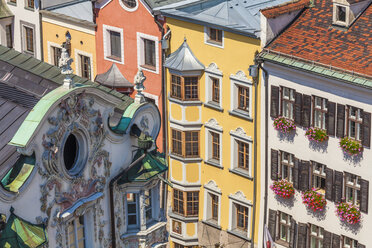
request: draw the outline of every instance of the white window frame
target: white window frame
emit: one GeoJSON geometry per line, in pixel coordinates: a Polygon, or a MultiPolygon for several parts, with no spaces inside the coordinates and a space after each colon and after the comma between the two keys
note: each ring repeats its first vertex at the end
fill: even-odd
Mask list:
{"type": "Polygon", "coordinates": [[[279,160],[279,174],[281,179],[283,179],[283,166],[286,166],[282,164],[284,163],[282,162],[287,163],[287,164],[289,176],[289,180],[286,181],[290,181],[288,182],[293,183],[293,178],[294,162],[295,158],[294,154],[290,153],[280,150],[279,153],[280,153],[279,160]],[[284,154],[287,153],[292,160],[293,161],[284,160],[284,154]]]}
{"type": "Polygon", "coordinates": [[[333,24],[344,26],[348,26],[350,21],[350,6],[345,5],[343,4],[337,3],[333,3],[333,24]],[[338,20],[338,12],[337,8],[340,7],[344,7],[345,9],[345,16],[346,14],[345,22],[338,20]]]}
{"type": "Polygon", "coordinates": [[[231,93],[230,100],[231,98],[230,107],[230,111],[235,111],[243,114],[248,115],[249,118],[252,118],[252,93],[253,89],[252,85],[253,85],[252,81],[247,78],[244,72],[240,70],[234,75],[230,75],[230,81],[231,93]],[[249,110],[247,111],[242,110],[238,109],[238,88],[239,86],[244,87],[249,89],[249,110]]]}
{"type": "Polygon", "coordinates": [[[358,247],[358,243],[357,240],[350,238],[346,236],[342,236],[342,244],[343,242],[342,247],[345,248],[356,248],[358,247]],[[351,245],[347,245],[344,243],[346,243],[345,239],[349,239],[351,243],[351,245]],[[355,243],[356,241],[356,245],[355,243]]]}
{"type": "MultiPolygon", "coordinates": [[[[54,51],[53,48],[58,48],[62,49],[62,48],[61,44],[56,43],[48,41],[47,40],[48,54],[48,63],[52,65],[54,64],[53,61],[54,63],[53,58],[54,60],[54,53],[53,55],[54,51]]],[[[59,63],[58,61],[57,64],[59,63]]]]}
{"type": "Polygon", "coordinates": [[[211,162],[217,166],[217,165],[223,169],[223,165],[222,161],[223,157],[222,148],[223,150],[222,135],[223,131],[222,127],[218,124],[216,120],[212,118],[212,119],[205,123],[205,141],[206,147],[205,145],[206,162],[211,162]],[[219,143],[220,141],[219,150],[220,158],[218,162],[214,159],[212,159],[212,154],[213,150],[212,145],[212,137],[211,132],[215,133],[219,135],[219,143]]]}
{"type": "Polygon", "coordinates": [[[204,43],[208,45],[220,48],[224,48],[224,30],[212,27],[204,26],[204,43]],[[222,32],[222,40],[221,45],[217,44],[218,43],[209,42],[209,29],[211,28],[215,28],[213,29],[221,30],[222,32]]]}
{"type": "Polygon", "coordinates": [[[348,137],[349,137],[356,140],[361,141],[363,137],[360,137],[360,131],[363,127],[363,118],[361,109],[356,107],[350,106],[348,106],[348,112],[347,110],[348,116],[347,115],[348,133],[348,137]],[[352,137],[350,136],[351,132],[351,122],[354,122],[355,124],[355,137],[352,137]],[[353,108],[354,109],[356,110],[356,116],[352,116],[351,113],[353,108]]]}
{"type": "Polygon", "coordinates": [[[222,193],[221,189],[219,189],[216,183],[212,180],[205,184],[204,187],[204,196],[203,217],[203,221],[210,222],[217,225],[217,226],[221,226],[221,199],[222,193]],[[214,219],[213,221],[212,219],[212,211],[211,209],[212,205],[211,200],[211,196],[209,195],[214,195],[218,197],[218,219],[216,224],[214,219]]]}
{"type": "Polygon", "coordinates": [[[140,214],[141,216],[140,209],[140,192],[138,191],[127,191],[129,192],[125,192],[124,198],[125,216],[127,221],[126,222],[127,230],[135,229],[139,229],[140,227],[140,214]],[[136,194],[136,225],[131,225],[129,224],[128,211],[127,194],[136,194]]]}
{"type": "Polygon", "coordinates": [[[125,5],[122,1],[123,0],[118,0],[121,7],[125,10],[129,12],[133,12],[137,10],[139,6],[139,2],[138,0],[134,0],[136,1],[136,7],[132,8],[129,8],[126,6],[125,5]]]}
{"type": "Polygon", "coordinates": [[[219,69],[215,63],[211,63],[205,70],[205,98],[207,103],[211,103],[214,104],[219,107],[222,108],[222,96],[223,98],[222,91],[222,81],[223,73],[219,69]],[[212,93],[213,82],[212,78],[215,78],[219,80],[219,103],[213,102],[213,95],[212,97],[213,91],[212,93]]]}
{"type": "Polygon", "coordinates": [[[158,37],[138,32],[137,33],[137,66],[143,70],[158,74],[159,74],[159,41],[158,37]],[[155,70],[152,70],[144,66],[143,66],[145,59],[144,43],[144,39],[151,40],[155,42],[155,64],[156,62],[155,70]]]}
{"type": "Polygon", "coordinates": [[[123,29],[118,27],[110,26],[104,24],[103,27],[103,37],[104,55],[104,59],[109,61],[121,64],[124,64],[124,42],[123,29]],[[111,51],[110,53],[111,48],[110,35],[109,31],[112,31],[120,33],[121,49],[121,56],[120,60],[116,60],[108,57],[111,56],[111,51]]]}
{"type": "MultiPolygon", "coordinates": [[[[315,238],[317,242],[319,242],[319,239],[322,243],[324,239],[324,228],[321,227],[313,224],[310,224],[310,231],[309,229],[310,235],[310,247],[314,247],[312,246],[313,244],[312,237],[314,237],[315,238]],[[313,232],[313,227],[318,228],[318,232],[313,232]]],[[[315,245],[316,247],[320,247],[317,245],[320,243],[317,243],[315,245]]]]}
{"type": "Polygon", "coordinates": [[[361,177],[354,174],[349,173],[345,173],[345,201],[348,203],[350,203],[356,206],[360,206],[360,201],[358,204],[358,194],[361,194],[361,187],[360,183],[361,177]],[[347,195],[348,191],[352,191],[352,194],[356,196],[350,201],[351,200],[347,198],[347,195]],[[353,180],[352,177],[354,176],[357,177],[353,180]],[[352,180],[348,180],[348,179],[352,179],[352,180]]]}
{"type": "Polygon", "coordinates": [[[74,49],[75,57],[75,65],[76,71],[75,71],[78,76],[82,77],[82,73],[80,69],[81,69],[81,63],[80,56],[78,55],[82,55],[90,58],[90,65],[91,69],[90,71],[91,77],[89,80],[93,81],[94,79],[94,75],[93,60],[93,56],[91,53],[87,53],[87,52],[76,49],[74,49]]]}
{"type": "Polygon", "coordinates": [[[235,130],[230,131],[231,145],[231,155],[232,153],[231,159],[231,163],[230,170],[233,171],[238,171],[243,174],[245,174],[249,177],[252,177],[252,157],[253,159],[252,148],[253,142],[252,138],[245,133],[244,129],[243,129],[239,127],[235,130]],[[238,168],[237,163],[238,165],[238,145],[237,141],[240,141],[248,144],[249,146],[249,164],[248,171],[238,168]]]}
{"type": "Polygon", "coordinates": [[[236,213],[235,204],[237,204],[248,208],[248,219],[247,236],[248,240],[251,236],[251,231],[252,211],[252,207],[253,205],[251,201],[246,198],[243,192],[239,191],[234,194],[231,194],[228,196],[229,200],[229,217],[230,215],[228,230],[232,232],[239,232],[240,234],[240,231],[236,231],[237,227],[236,226],[236,213]]]}

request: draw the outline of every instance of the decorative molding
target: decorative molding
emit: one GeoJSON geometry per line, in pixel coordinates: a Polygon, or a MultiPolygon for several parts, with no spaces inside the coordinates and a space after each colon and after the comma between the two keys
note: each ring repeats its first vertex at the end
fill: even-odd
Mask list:
{"type": "Polygon", "coordinates": [[[244,83],[252,84],[251,80],[249,80],[244,72],[245,71],[239,70],[235,75],[233,74],[230,75],[230,79],[244,83]]]}
{"type": "Polygon", "coordinates": [[[231,130],[230,133],[231,135],[236,137],[237,138],[242,139],[247,141],[252,142],[252,138],[246,134],[246,133],[243,128],[239,127],[235,130],[231,130]]]}
{"type": "Polygon", "coordinates": [[[222,191],[221,190],[215,182],[214,180],[210,180],[208,183],[204,184],[204,188],[208,190],[212,191],[219,194],[222,194],[222,191]]]}
{"type": "Polygon", "coordinates": [[[136,6],[132,8],[130,8],[126,6],[125,5],[123,2],[123,0],[118,0],[121,7],[125,10],[129,12],[133,12],[137,10],[139,6],[139,4],[138,0],[135,0],[136,4],[136,6]]]}
{"type": "Polygon", "coordinates": [[[238,191],[234,194],[230,194],[229,197],[232,200],[239,202],[243,204],[252,206],[252,201],[248,200],[242,191],[238,191]]]}
{"type": "Polygon", "coordinates": [[[220,76],[224,76],[223,75],[222,71],[220,71],[216,63],[212,62],[205,70],[205,72],[213,74],[220,76]]]}
{"type": "Polygon", "coordinates": [[[217,121],[213,118],[212,118],[207,122],[205,123],[205,127],[207,128],[214,129],[214,130],[222,132],[223,130],[222,126],[219,125],[217,121]]]}

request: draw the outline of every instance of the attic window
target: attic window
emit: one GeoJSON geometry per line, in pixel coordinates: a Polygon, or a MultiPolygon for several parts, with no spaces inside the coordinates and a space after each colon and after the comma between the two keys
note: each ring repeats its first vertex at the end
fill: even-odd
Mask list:
{"type": "Polygon", "coordinates": [[[347,6],[339,4],[334,3],[333,8],[333,24],[341,26],[348,26],[350,23],[350,16],[349,18],[350,10],[350,6],[347,6]]]}
{"type": "Polygon", "coordinates": [[[342,22],[346,22],[346,7],[341,6],[337,6],[336,15],[337,21],[342,22]]]}

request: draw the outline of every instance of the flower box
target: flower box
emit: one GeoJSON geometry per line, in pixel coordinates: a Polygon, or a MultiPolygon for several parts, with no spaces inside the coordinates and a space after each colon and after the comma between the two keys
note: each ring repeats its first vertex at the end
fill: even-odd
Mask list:
{"type": "Polygon", "coordinates": [[[323,195],[317,192],[313,189],[307,191],[302,193],[302,201],[307,207],[311,209],[315,212],[318,211],[322,211],[325,209],[327,202],[323,195]]]}
{"type": "Polygon", "coordinates": [[[360,142],[347,137],[345,137],[341,139],[339,143],[341,148],[345,154],[347,154],[351,156],[356,156],[361,154],[363,150],[363,147],[361,143],[360,142]]]}
{"type": "Polygon", "coordinates": [[[287,198],[291,198],[294,194],[295,193],[294,189],[293,184],[289,182],[286,180],[283,179],[279,181],[274,181],[272,185],[270,187],[274,192],[277,195],[287,199],[287,198]]]}
{"type": "Polygon", "coordinates": [[[310,141],[321,142],[328,140],[329,137],[326,131],[322,129],[314,127],[308,128],[305,134],[310,141]]]}
{"type": "Polygon", "coordinates": [[[336,206],[336,214],[341,220],[342,221],[346,222],[349,224],[356,224],[360,222],[361,218],[361,214],[359,208],[349,203],[341,203],[337,205],[336,206]]]}
{"type": "Polygon", "coordinates": [[[284,117],[278,117],[274,120],[274,124],[273,125],[275,129],[283,133],[289,133],[296,129],[296,125],[295,125],[293,120],[288,119],[284,117]]]}

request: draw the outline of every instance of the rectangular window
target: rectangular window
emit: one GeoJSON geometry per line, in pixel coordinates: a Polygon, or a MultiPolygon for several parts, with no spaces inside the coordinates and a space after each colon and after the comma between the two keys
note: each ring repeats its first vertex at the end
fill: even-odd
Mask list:
{"type": "Polygon", "coordinates": [[[282,87],[282,96],[281,100],[282,108],[282,116],[283,116],[289,119],[293,120],[294,116],[294,101],[295,101],[294,97],[295,91],[292,89],[286,87],[282,87]]]}
{"type": "Polygon", "coordinates": [[[345,173],[345,198],[346,202],[359,206],[360,204],[360,200],[361,196],[360,191],[360,177],[349,173],[345,173]]]}
{"type": "Polygon", "coordinates": [[[151,220],[153,218],[152,213],[152,190],[150,189],[144,191],[145,209],[146,221],[151,220]]]}
{"type": "Polygon", "coordinates": [[[8,24],[10,25],[6,25],[5,30],[6,28],[6,44],[8,48],[13,48],[13,43],[12,24],[8,24]]]}
{"type": "Polygon", "coordinates": [[[244,169],[245,170],[249,170],[249,144],[241,141],[237,141],[238,149],[238,168],[244,169]]]}
{"type": "Polygon", "coordinates": [[[171,96],[175,98],[182,99],[182,92],[181,88],[182,88],[181,78],[180,76],[172,75],[171,78],[171,96]]]}
{"type": "Polygon", "coordinates": [[[172,231],[178,234],[182,234],[182,223],[178,221],[174,220],[172,220],[172,231]]]}
{"type": "Polygon", "coordinates": [[[311,244],[310,245],[311,248],[322,248],[323,246],[323,233],[324,229],[318,226],[311,224],[310,241],[311,244]]]}
{"type": "Polygon", "coordinates": [[[313,120],[313,126],[324,130],[326,129],[326,123],[327,103],[327,99],[325,99],[320,97],[314,96],[314,110],[313,115],[314,113],[313,120]]]}
{"type": "Polygon", "coordinates": [[[346,22],[346,7],[338,6],[337,7],[336,11],[337,21],[343,22],[346,22]]]}
{"type": "Polygon", "coordinates": [[[343,236],[343,248],[356,248],[358,247],[358,243],[357,240],[355,240],[345,236],[343,236]]]}
{"type": "Polygon", "coordinates": [[[17,3],[17,0],[9,0],[9,2],[13,3],[17,3]]]}
{"type": "Polygon", "coordinates": [[[82,55],[79,55],[80,69],[81,77],[85,78],[89,80],[91,79],[91,64],[90,57],[82,55]]]}
{"type": "Polygon", "coordinates": [[[34,0],[27,0],[27,7],[30,8],[34,8],[34,0]]]}
{"type": "Polygon", "coordinates": [[[216,103],[219,103],[220,101],[220,86],[219,79],[211,77],[212,85],[212,101],[216,103]]]}
{"type": "Polygon", "coordinates": [[[282,212],[279,212],[279,236],[280,240],[282,240],[286,242],[289,242],[291,237],[290,226],[291,226],[290,219],[291,219],[290,215],[286,214],[282,212]]]}
{"type": "Polygon", "coordinates": [[[238,86],[238,109],[244,110],[245,111],[249,111],[249,88],[238,86]]]}
{"type": "Polygon", "coordinates": [[[198,94],[198,77],[184,77],[184,100],[197,100],[199,99],[198,94]]]}
{"type": "Polygon", "coordinates": [[[281,178],[293,183],[293,177],[294,159],[294,155],[286,152],[280,151],[280,164],[279,173],[281,178]]]}
{"type": "Polygon", "coordinates": [[[128,216],[128,226],[138,226],[138,194],[134,193],[127,193],[126,196],[126,204],[128,216]]]}
{"type": "Polygon", "coordinates": [[[218,222],[218,217],[219,201],[218,196],[213,194],[209,194],[211,198],[211,219],[217,222],[218,222]]]}
{"type": "Polygon", "coordinates": [[[235,203],[236,213],[236,227],[237,229],[242,231],[245,232],[248,230],[248,207],[243,206],[235,203]]]}
{"type": "Polygon", "coordinates": [[[212,144],[212,159],[218,160],[219,162],[220,158],[220,136],[219,134],[214,132],[210,132],[211,136],[212,144]]]}
{"type": "Polygon", "coordinates": [[[28,27],[24,26],[25,42],[25,50],[29,52],[34,53],[34,37],[33,28],[28,27]]]}
{"type": "Polygon", "coordinates": [[[121,34],[118,32],[116,32],[111,30],[107,32],[109,32],[110,44],[110,52],[109,57],[116,60],[121,60],[121,34]]]}
{"type": "Polygon", "coordinates": [[[208,28],[208,42],[220,44],[222,44],[222,35],[223,37],[222,33],[223,31],[218,29],[210,28],[208,28]]]}
{"type": "Polygon", "coordinates": [[[156,67],[155,47],[155,41],[146,39],[144,39],[144,60],[144,65],[147,66],[152,67],[153,70],[155,66],[156,67]]]}
{"type": "Polygon", "coordinates": [[[363,121],[362,116],[362,110],[351,106],[349,106],[348,111],[348,135],[349,137],[359,141],[361,141],[362,137],[362,125],[363,121]]]}
{"type": "Polygon", "coordinates": [[[312,162],[312,176],[313,187],[316,191],[320,193],[325,194],[326,180],[326,175],[325,170],[326,166],[322,164],[316,162],[312,162]]]}
{"type": "Polygon", "coordinates": [[[173,129],[172,130],[172,153],[182,156],[187,157],[199,157],[199,131],[184,131],[184,132],[173,129]]]}
{"type": "Polygon", "coordinates": [[[51,49],[52,61],[51,61],[53,65],[58,66],[59,66],[59,60],[61,57],[62,50],[61,48],[52,46],[51,49]]]}
{"type": "Polygon", "coordinates": [[[85,241],[84,222],[84,216],[81,216],[71,221],[67,224],[67,236],[68,234],[67,241],[68,247],[81,248],[85,248],[85,241]]]}
{"type": "Polygon", "coordinates": [[[190,216],[198,216],[199,206],[199,191],[185,192],[175,189],[173,189],[173,212],[179,214],[179,215],[190,216]]]}

